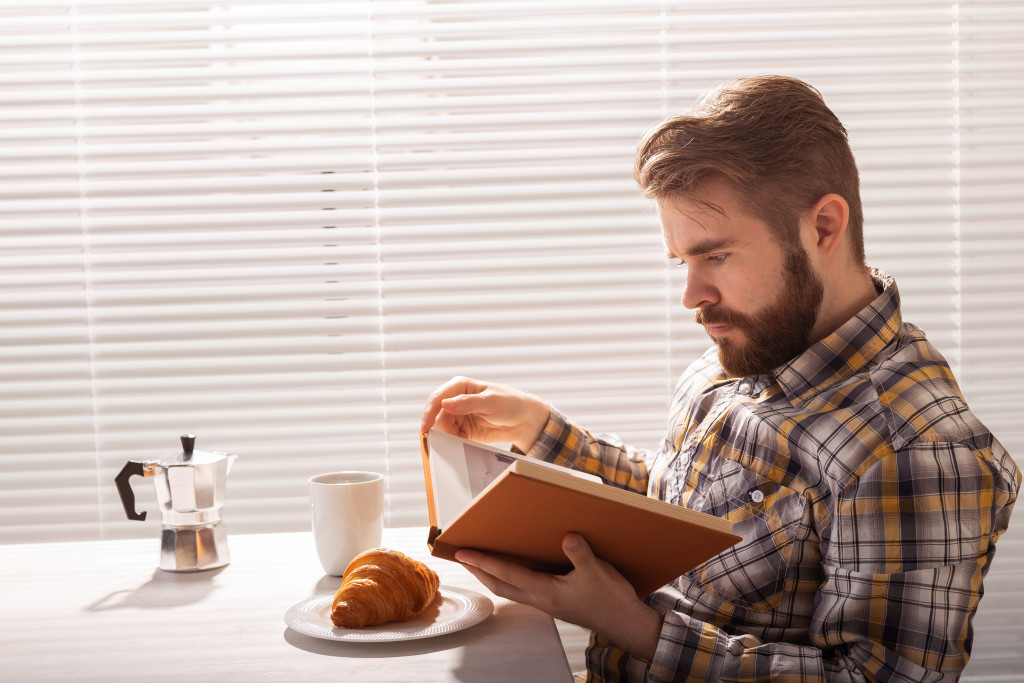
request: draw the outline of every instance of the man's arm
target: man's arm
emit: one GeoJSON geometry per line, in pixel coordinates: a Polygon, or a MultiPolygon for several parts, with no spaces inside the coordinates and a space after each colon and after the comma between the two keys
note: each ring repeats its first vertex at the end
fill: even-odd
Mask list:
{"type": "Polygon", "coordinates": [[[982,579],[992,559],[995,539],[1005,530],[1016,493],[1015,485],[997,476],[990,464],[965,448],[949,444],[926,444],[885,456],[856,476],[838,496],[833,515],[822,530],[823,581],[817,597],[806,642],[769,642],[747,634],[731,633],[672,608],[659,615],[640,603],[610,565],[571,547],[564,548],[577,569],[564,577],[545,576],[474,552],[459,557],[497,594],[538,607],[556,617],[585,626],[632,655],[648,662],[648,681],[892,681],[956,681],[967,661],[970,647],[970,622],[980,600],[982,579]]]}
{"type": "Polygon", "coordinates": [[[594,436],[569,420],[557,410],[552,408],[547,421],[531,449],[526,452],[528,456],[599,476],[608,484],[647,495],[649,476],[648,464],[657,453],[638,449],[626,445],[609,435],[594,436]]]}
{"type": "Polygon", "coordinates": [[[465,377],[455,377],[437,388],[427,399],[421,419],[420,432],[425,433],[433,428],[461,437],[485,443],[512,443],[513,449],[535,458],[586,471],[602,477],[608,483],[647,495],[647,452],[633,449],[608,437],[594,437],[570,422],[556,410],[537,396],[506,385],[484,382],[465,377]]]}
{"type": "Polygon", "coordinates": [[[821,530],[823,580],[816,597],[807,644],[765,642],[748,635],[728,635],[714,626],[675,611],[666,614],[657,651],[651,663],[649,681],[676,680],[682,675],[698,680],[768,681],[788,676],[801,681],[956,681],[970,657],[970,624],[981,596],[982,580],[992,560],[995,540],[1005,531],[1016,495],[1016,483],[1004,476],[991,458],[956,444],[924,442],[883,456],[853,476],[837,496],[831,516],[821,530]]]}

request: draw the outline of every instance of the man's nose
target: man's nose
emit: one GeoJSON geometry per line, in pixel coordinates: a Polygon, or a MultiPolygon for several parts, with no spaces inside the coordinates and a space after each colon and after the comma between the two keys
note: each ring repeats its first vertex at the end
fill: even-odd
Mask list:
{"type": "Polygon", "coordinates": [[[706,278],[701,277],[696,268],[690,267],[687,271],[686,280],[681,302],[684,307],[691,310],[717,304],[717,291],[706,278]]]}

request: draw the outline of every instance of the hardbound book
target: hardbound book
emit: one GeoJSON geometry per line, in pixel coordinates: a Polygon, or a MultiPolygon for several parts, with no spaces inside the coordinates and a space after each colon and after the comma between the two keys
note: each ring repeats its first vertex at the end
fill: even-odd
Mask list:
{"type": "Polygon", "coordinates": [[[562,574],[573,568],[560,546],[566,533],[576,532],[585,538],[597,556],[609,562],[632,583],[638,596],[643,597],[740,541],[729,521],[603,483],[598,477],[519,455],[497,447],[475,442],[434,430],[420,435],[430,528],[427,544],[433,556],[454,561],[457,549],[473,549],[511,560],[537,570],[562,574]]]}

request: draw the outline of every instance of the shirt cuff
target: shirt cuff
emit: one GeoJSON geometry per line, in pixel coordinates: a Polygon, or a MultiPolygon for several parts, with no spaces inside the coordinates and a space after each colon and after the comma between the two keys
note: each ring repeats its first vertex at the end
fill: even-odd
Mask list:
{"type": "Polygon", "coordinates": [[[670,611],[665,613],[662,628],[654,658],[649,667],[647,681],[657,683],[680,680],[720,681],[724,649],[728,644],[726,636],[713,626],[682,613],[670,611]]]}
{"type": "Polygon", "coordinates": [[[558,410],[551,406],[548,420],[539,437],[526,454],[526,456],[565,467],[571,467],[577,458],[581,447],[585,441],[582,431],[558,410]]]}

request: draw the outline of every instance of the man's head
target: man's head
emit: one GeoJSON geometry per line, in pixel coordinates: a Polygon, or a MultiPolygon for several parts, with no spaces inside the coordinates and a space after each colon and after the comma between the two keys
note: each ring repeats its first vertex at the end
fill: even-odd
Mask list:
{"type": "Polygon", "coordinates": [[[687,282],[683,300],[719,347],[719,357],[726,372],[737,376],[766,373],[787,361],[846,320],[874,293],[865,269],[857,171],[844,128],[815,90],[798,80],[780,77],[759,77],[728,82],[701,100],[693,114],[669,118],[644,138],[637,153],[635,177],[646,196],[657,199],[667,251],[687,264],[687,282]]]}
{"type": "Polygon", "coordinates": [[[725,371],[732,376],[766,374],[803,351],[815,340],[825,288],[806,251],[798,245],[794,248],[781,248],[772,229],[762,220],[747,213],[738,193],[720,176],[703,183],[694,198],[658,200],[658,206],[668,255],[686,265],[686,282],[682,302],[685,307],[695,310],[695,318],[718,346],[719,359],[725,371]]]}
{"type": "Polygon", "coordinates": [[[669,118],[648,132],[638,145],[633,176],[646,197],[690,199],[703,182],[715,175],[724,177],[738,191],[748,213],[763,220],[774,230],[781,245],[799,245],[796,233],[797,215],[829,193],[840,195],[850,207],[847,235],[851,256],[858,265],[864,266],[863,225],[858,172],[844,126],[826,105],[819,92],[801,80],[779,76],[758,76],[728,81],[701,98],[691,113],[669,118]]]}

